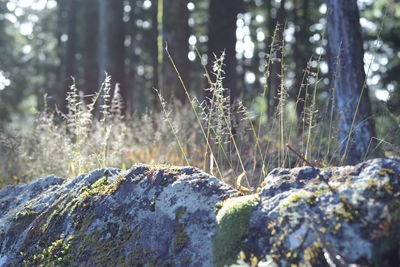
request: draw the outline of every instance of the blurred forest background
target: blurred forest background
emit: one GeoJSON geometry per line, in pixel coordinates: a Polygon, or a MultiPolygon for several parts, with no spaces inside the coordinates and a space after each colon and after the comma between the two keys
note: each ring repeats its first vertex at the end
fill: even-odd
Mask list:
{"type": "MultiPolygon", "coordinates": [[[[250,173],[260,176],[275,166],[293,166],[303,161],[281,146],[291,143],[295,150],[308,158],[334,164],[334,154],[341,150],[329,145],[335,137],[335,118],[331,117],[335,104],[333,74],[329,67],[327,31],[327,17],[328,5],[322,0],[195,0],[0,0],[0,119],[2,166],[5,171],[3,183],[17,182],[38,175],[53,173],[68,176],[93,167],[105,165],[124,166],[135,162],[187,164],[203,167],[219,176],[242,178],[250,173]],[[55,110],[69,115],[67,93],[75,80],[77,102],[83,105],[96,94],[106,78],[105,72],[111,75],[110,94],[112,99],[115,83],[119,83],[120,97],[124,104],[119,111],[125,117],[100,135],[108,137],[98,142],[99,146],[107,145],[108,161],[92,165],[81,161],[101,162],[97,159],[82,158],[76,165],[77,153],[97,154],[83,149],[83,142],[95,145],[93,129],[84,128],[84,138],[79,142],[76,133],[68,140],[60,141],[63,135],[70,135],[73,131],[68,125],[60,131],[60,119],[55,110]],[[231,117],[208,131],[197,124],[189,106],[195,101],[189,101],[178,77],[177,70],[191,96],[196,98],[199,115],[206,111],[207,101],[211,101],[212,95],[206,88],[229,88],[229,110],[243,114],[247,124],[243,127],[231,117]],[[213,144],[193,135],[191,131],[215,134],[213,144]],[[225,127],[226,141],[218,140],[218,127],[225,127]],[[267,154],[280,160],[266,168],[267,154]],[[219,67],[212,63],[221,56],[224,50],[224,63],[219,67]],[[163,107],[154,88],[159,90],[167,104],[163,107]],[[210,86],[205,74],[207,70],[215,84],[210,86]],[[220,86],[214,74],[220,72],[223,77],[220,86]],[[64,156],[55,156],[62,151],[66,152],[64,156]],[[167,50],[176,66],[175,70],[167,50]],[[75,146],[68,150],[68,143],[75,146]],[[48,147],[54,142],[54,149],[48,147]],[[41,146],[48,146],[39,152],[41,146]]],[[[400,4],[390,0],[359,0],[358,5],[363,39],[365,80],[369,93],[376,132],[374,137],[387,155],[398,155],[400,128],[400,4]]],[[[94,114],[89,120],[101,120],[101,115],[94,114]]]]}

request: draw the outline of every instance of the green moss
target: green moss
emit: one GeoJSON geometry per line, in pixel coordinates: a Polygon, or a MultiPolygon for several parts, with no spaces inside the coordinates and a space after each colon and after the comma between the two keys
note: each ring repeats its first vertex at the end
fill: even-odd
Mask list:
{"type": "Polygon", "coordinates": [[[107,183],[107,177],[103,177],[99,179],[96,182],[91,185],[91,188],[97,188],[103,185],[106,185],[107,183]]]}
{"type": "Polygon", "coordinates": [[[384,181],[380,179],[372,178],[370,179],[369,179],[367,184],[367,188],[375,193],[380,193],[375,196],[382,197],[389,196],[393,196],[394,192],[394,188],[390,181],[384,181]]]}
{"type": "Polygon", "coordinates": [[[79,204],[80,203],[77,199],[73,199],[69,202],[68,202],[64,209],[62,210],[61,215],[65,214],[69,209],[69,211],[68,215],[71,216],[74,211],[79,204]]]}
{"type": "Polygon", "coordinates": [[[254,254],[251,254],[250,257],[250,262],[251,266],[258,266],[259,260],[254,254]]]}
{"type": "MultiPolygon", "coordinates": [[[[79,196],[72,199],[67,203],[63,205],[59,205],[51,214],[47,219],[46,223],[42,225],[41,229],[44,231],[46,230],[53,219],[59,216],[65,216],[68,211],[68,216],[71,216],[75,210],[79,206],[85,206],[87,201],[91,198],[96,195],[108,195],[112,194],[117,191],[120,185],[126,178],[121,176],[120,176],[115,183],[109,184],[107,177],[103,177],[99,179],[94,183],[88,186],[81,187],[79,196]]],[[[65,194],[63,198],[67,197],[65,194]]]]}
{"type": "Polygon", "coordinates": [[[347,222],[358,221],[360,218],[360,212],[356,206],[349,201],[345,195],[341,195],[340,197],[340,201],[339,206],[340,204],[340,209],[336,209],[332,210],[332,213],[338,216],[336,220],[343,220],[347,222]]]}
{"type": "Polygon", "coordinates": [[[320,266],[323,262],[324,259],[323,254],[322,244],[319,242],[314,242],[311,246],[305,249],[303,253],[304,260],[308,267],[309,266],[320,266]]]}
{"type": "Polygon", "coordinates": [[[389,183],[384,183],[383,187],[388,195],[392,196],[394,194],[394,190],[393,186],[389,183]]]}
{"type": "Polygon", "coordinates": [[[225,201],[223,206],[218,213],[216,218],[217,220],[217,231],[214,237],[213,241],[214,261],[216,266],[223,266],[235,263],[239,252],[240,252],[241,248],[242,239],[247,236],[250,217],[253,211],[259,203],[259,197],[256,195],[251,195],[234,198],[232,198],[225,201]]]}
{"type": "Polygon", "coordinates": [[[342,219],[347,222],[354,221],[355,219],[355,218],[352,213],[347,211],[344,209],[336,209],[332,211],[333,213],[337,215],[342,219]]]}
{"type": "Polygon", "coordinates": [[[108,195],[112,194],[118,189],[121,182],[125,179],[124,177],[120,177],[117,181],[116,183],[110,184],[107,179],[107,177],[102,177],[90,186],[84,187],[81,190],[82,193],[78,196],[84,201],[87,200],[94,196],[95,195],[108,195]]]}
{"type": "MultiPolygon", "coordinates": [[[[61,216],[69,216],[74,215],[77,233],[75,237],[71,238],[67,241],[61,238],[54,241],[52,239],[47,246],[47,241],[42,242],[41,248],[35,251],[31,254],[22,253],[25,259],[26,266],[73,266],[72,262],[84,262],[90,265],[97,266],[107,266],[111,265],[130,266],[143,265],[154,261],[154,266],[163,266],[168,263],[169,259],[156,254],[154,251],[144,248],[140,244],[136,244],[133,249],[126,253],[122,252],[124,247],[128,244],[134,243],[140,236],[139,230],[134,233],[121,229],[119,234],[105,239],[106,233],[102,230],[89,233],[86,233],[88,227],[93,221],[93,214],[82,213],[82,215],[75,215],[74,210],[78,207],[82,207],[91,203],[90,199],[96,196],[108,195],[115,192],[125,178],[122,177],[118,178],[116,183],[110,183],[107,177],[102,177],[92,184],[82,188],[76,196],[54,207],[49,213],[43,226],[44,230],[48,229],[50,223],[54,224],[63,219],[61,216]],[[39,265],[38,260],[44,261],[44,265],[39,265]],[[69,262],[72,257],[73,261],[69,262]]],[[[172,251],[177,254],[184,249],[190,241],[189,235],[185,231],[184,217],[186,209],[178,209],[176,213],[176,233],[172,251]]],[[[183,258],[181,263],[190,262],[191,258],[183,258]]],[[[150,207],[154,208],[156,203],[151,200],[150,207]]],[[[167,184],[171,177],[160,182],[167,184]]],[[[170,173],[176,175],[177,173],[172,172],[170,173]]]]}
{"type": "Polygon", "coordinates": [[[379,186],[379,180],[375,178],[372,178],[368,180],[367,184],[367,188],[372,191],[375,192],[378,190],[379,186]]]}
{"type": "MultiPolygon", "coordinates": [[[[314,196],[319,196],[317,195],[325,194],[331,192],[330,188],[326,188],[324,189],[318,190],[314,192],[313,193],[314,196]]],[[[334,190],[338,188],[338,186],[332,186],[332,190],[333,188],[334,190]]]]}
{"type": "Polygon", "coordinates": [[[48,247],[40,249],[34,253],[28,254],[23,252],[19,253],[24,257],[23,266],[36,266],[40,267],[55,266],[75,266],[73,263],[73,257],[69,254],[71,246],[70,241],[72,239],[68,238],[66,241],[61,235],[60,239],[53,241],[48,247]]]}
{"type": "Polygon", "coordinates": [[[138,182],[140,181],[151,173],[149,170],[144,171],[142,174],[140,174],[136,175],[135,178],[132,179],[133,182],[138,182]]]}
{"type": "Polygon", "coordinates": [[[296,194],[292,194],[294,195],[289,196],[287,200],[288,202],[295,203],[299,200],[303,198],[304,197],[306,196],[304,195],[296,194]]]}
{"type": "Polygon", "coordinates": [[[382,168],[377,174],[380,176],[392,175],[395,174],[395,170],[388,168],[382,168]]]}
{"type": "MultiPolygon", "coordinates": [[[[124,248],[127,244],[131,244],[140,238],[140,231],[132,232],[123,227],[118,235],[107,238],[103,238],[106,234],[104,231],[100,230],[88,233],[79,233],[74,236],[69,238],[70,247],[68,251],[70,256],[67,257],[73,257],[74,261],[72,262],[84,262],[88,266],[141,266],[150,262],[159,263],[158,257],[153,251],[145,249],[137,243],[126,255],[124,252],[124,248]]],[[[153,266],[161,266],[156,264],[153,266]]]]}

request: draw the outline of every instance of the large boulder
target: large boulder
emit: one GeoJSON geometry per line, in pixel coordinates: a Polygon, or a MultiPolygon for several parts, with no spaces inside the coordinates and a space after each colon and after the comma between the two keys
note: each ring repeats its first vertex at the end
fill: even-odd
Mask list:
{"type": "Polygon", "coordinates": [[[212,236],[216,228],[215,215],[215,204],[236,194],[235,190],[218,180],[193,168],[153,167],[139,165],[126,172],[115,169],[101,169],[74,179],[66,180],[50,176],[31,183],[5,187],[0,192],[0,266],[38,266],[42,264],[46,266],[138,266],[146,264],[156,266],[179,265],[212,266],[212,236]]]}
{"type": "Polygon", "coordinates": [[[245,249],[245,260],[250,260],[271,266],[291,266],[291,264],[309,266],[348,266],[353,263],[362,266],[398,266],[400,259],[400,160],[376,159],[353,166],[336,167],[321,169],[309,167],[276,170],[272,171],[264,181],[264,185],[259,193],[260,204],[252,215],[249,228],[249,235],[242,245],[245,249]]]}
{"type": "Polygon", "coordinates": [[[308,167],[274,170],[265,179],[262,186],[253,194],[245,195],[213,177],[194,168],[138,165],[127,171],[115,169],[101,169],[73,179],[63,179],[52,176],[39,179],[31,183],[5,187],[0,190],[0,266],[230,266],[301,266],[345,266],[349,264],[393,266],[400,260],[400,160],[376,159],[354,166],[319,169],[308,167]]]}

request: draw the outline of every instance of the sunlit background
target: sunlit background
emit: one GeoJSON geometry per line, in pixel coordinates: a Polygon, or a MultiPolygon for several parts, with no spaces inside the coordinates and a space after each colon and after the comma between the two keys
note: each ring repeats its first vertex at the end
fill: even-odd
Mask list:
{"type": "MultiPolygon", "coordinates": [[[[65,62],[65,51],[69,38],[65,25],[68,19],[59,9],[60,1],[50,0],[3,0],[0,16],[1,29],[4,33],[0,40],[1,57],[0,68],[0,109],[3,128],[6,121],[16,123],[28,114],[34,114],[43,107],[42,97],[45,93],[49,99],[56,98],[56,92],[66,86],[64,81],[70,77],[62,69],[65,62]]],[[[396,106],[400,64],[400,51],[398,38],[400,10],[385,9],[388,1],[358,0],[361,13],[361,23],[364,32],[365,46],[365,70],[368,76],[367,83],[372,92],[371,96],[381,101],[392,101],[391,105],[396,106]]],[[[150,43],[157,26],[152,19],[152,10],[154,6],[150,0],[143,1],[124,1],[124,14],[123,19],[126,29],[125,43],[126,53],[126,74],[129,78],[127,85],[132,92],[129,97],[133,103],[133,111],[140,113],[153,104],[151,91],[154,86],[154,67],[150,43]]],[[[271,34],[268,30],[265,3],[261,0],[248,0],[246,9],[237,16],[236,45],[237,70],[239,79],[238,83],[244,88],[244,97],[257,95],[266,81],[264,74],[271,34]]],[[[191,63],[191,89],[199,95],[206,86],[201,65],[207,62],[207,1],[188,2],[190,34],[188,41],[190,48],[187,56],[191,63]],[[199,50],[203,59],[198,61],[195,45],[199,50]]],[[[328,67],[325,57],[326,39],[324,35],[326,6],[322,1],[314,1],[310,8],[315,9],[309,18],[312,22],[308,29],[309,43],[312,49],[310,68],[316,68],[320,62],[320,70],[325,76],[321,84],[326,88],[330,85],[327,77],[328,67]],[[322,60],[317,62],[319,54],[322,54],[322,60]]],[[[285,6],[287,16],[284,35],[285,39],[286,68],[285,83],[290,89],[295,86],[295,68],[293,60],[293,47],[296,41],[295,34],[296,26],[290,14],[294,10],[293,1],[286,1],[285,6]]],[[[83,45],[84,32],[80,32],[85,21],[80,21],[84,15],[79,9],[77,15],[78,23],[75,53],[76,66],[74,76],[79,86],[85,86],[83,75],[85,53],[83,45]]],[[[277,12],[280,2],[276,0],[272,2],[272,15],[277,12]]],[[[93,72],[98,72],[97,67],[93,65],[93,72]]]]}

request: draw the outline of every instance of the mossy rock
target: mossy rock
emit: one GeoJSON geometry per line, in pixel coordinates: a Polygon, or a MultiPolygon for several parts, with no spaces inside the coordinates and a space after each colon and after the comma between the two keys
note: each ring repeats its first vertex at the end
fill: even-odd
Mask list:
{"type": "Polygon", "coordinates": [[[249,222],[253,211],[259,203],[259,199],[258,195],[249,195],[226,200],[217,215],[217,231],[214,237],[213,242],[214,260],[215,266],[223,266],[232,264],[236,262],[238,253],[240,253],[242,241],[247,235],[249,230],[249,222]]]}

